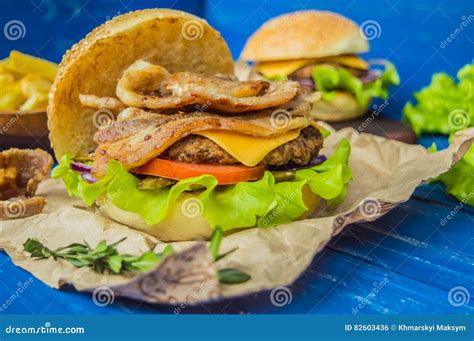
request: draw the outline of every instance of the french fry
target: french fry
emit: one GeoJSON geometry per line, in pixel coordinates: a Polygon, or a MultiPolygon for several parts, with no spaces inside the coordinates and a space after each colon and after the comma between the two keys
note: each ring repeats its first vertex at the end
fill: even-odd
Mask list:
{"type": "Polygon", "coordinates": [[[4,73],[9,72],[9,58],[5,58],[7,59],[0,60],[0,73],[4,73]]]}
{"type": "Polygon", "coordinates": [[[20,107],[20,112],[29,112],[36,111],[45,110],[46,107],[48,102],[48,93],[35,93],[24,102],[20,107]]]}
{"type": "Polygon", "coordinates": [[[16,80],[14,75],[12,73],[8,72],[0,72],[0,91],[4,92],[3,88],[11,86],[15,83],[16,80]]]}
{"type": "Polygon", "coordinates": [[[10,56],[8,63],[8,68],[13,71],[18,73],[21,75],[33,74],[37,74],[42,76],[46,78],[52,82],[56,75],[58,68],[57,64],[38,58],[24,54],[20,52],[16,51],[11,51],[10,56]]]}
{"type": "Polygon", "coordinates": [[[26,98],[21,90],[20,84],[15,84],[11,86],[4,87],[0,93],[0,112],[9,112],[16,111],[20,105],[24,102],[26,98]]]}
{"type": "Polygon", "coordinates": [[[42,76],[38,74],[29,74],[22,78],[20,82],[22,91],[26,97],[30,97],[38,93],[47,93],[50,89],[52,85],[52,82],[42,76]]]}

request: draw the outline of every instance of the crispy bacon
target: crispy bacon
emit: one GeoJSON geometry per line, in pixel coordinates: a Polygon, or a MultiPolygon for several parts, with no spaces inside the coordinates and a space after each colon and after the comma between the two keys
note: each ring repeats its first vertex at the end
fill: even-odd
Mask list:
{"type": "Polygon", "coordinates": [[[106,110],[110,110],[116,112],[126,109],[126,105],[119,100],[115,98],[109,97],[100,97],[93,95],[80,94],[79,99],[82,105],[89,108],[106,110]]]}
{"type": "Polygon", "coordinates": [[[240,113],[280,106],[288,102],[296,96],[299,86],[297,82],[275,82],[269,83],[261,80],[255,81],[246,81],[242,82],[217,76],[213,77],[205,77],[186,72],[171,74],[163,67],[140,60],[132,64],[118,81],[116,94],[119,99],[128,106],[159,110],[172,109],[184,109],[192,106],[210,110],[216,110],[227,113],[240,113]]]}
{"type": "Polygon", "coordinates": [[[46,177],[52,167],[53,161],[52,157],[46,152],[40,149],[30,150],[25,150],[13,148],[0,153],[0,200],[5,200],[14,197],[24,195],[28,197],[33,196],[39,183],[46,177]]]}
{"type": "Polygon", "coordinates": [[[99,145],[94,154],[94,160],[92,172],[95,177],[99,178],[103,176],[107,169],[108,160],[117,160],[127,169],[135,168],[144,164],[163,153],[166,149],[176,142],[189,135],[202,131],[213,129],[234,131],[253,136],[270,137],[277,136],[291,130],[305,128],[311,124],[310,120],[303,116],[292,117],[290,111],[281,110],[277,114],[286,116],[280,118],[263,113],[241,116],[222,117],[218,115],[205,113],[199,114],[175,115],[174,119],[164,120],[160,117],[137,118],[134,120],[144,120],[137,124],[131,120],[119,121],[100,130],[95,136],[95,140],[99,145]],[[140,125],[140,129],[135,129],[140,125]],[[134,128],[135,132],[131,133],[134,128]]]}
{"type": "Polygon", "coordinates": [[[46,152],[40,149],[30,150],[24,150],[13,148],[0,153],[0,220],[26,217],[41,212],[46,202],[45,198],[39,197],[33,197],[36,191],[38,184],[48,175],[53,163],[52,157],[46,152]]]}
{"type": "Polygon", "coordinates": [[[0,220],[8,220],[12,219],[25,218],[37,214],[41,213],[43,209],[46,204],[46,200],[44,197],[36,196],[28,198],[24,197],[17,197],[9,199],[4,201],[0,201],[0,220]]]}

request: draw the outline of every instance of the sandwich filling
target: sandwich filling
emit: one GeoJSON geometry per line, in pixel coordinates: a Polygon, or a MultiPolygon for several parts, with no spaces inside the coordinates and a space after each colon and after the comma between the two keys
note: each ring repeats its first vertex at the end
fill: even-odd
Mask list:
{"type": "Polygon", "coordinates": [[[367,106],[372,98],[380,98],[384,99],[388,98],[388,90],[390,86],[398,85],[400,81],[398,74],[393,64],[383,60],[379,60],[368,62],[355,55],[341,55],[321,58],[292,60],[271,62],[261,62],[256,64],[255,69],[265,78],[271,80],[290,80],[298,82],[301,86],[312,91],[318,91],[322,93],[323,100],[330,102],[334,99],[338,91],[346,92],[352,95],[356,100],[359,105],[363,107],[367,106]]]}
{"type": "Polygon", "coordinates": [[[206,77],[188,72],[171,73],[163,67],[140,60],[132,64],[117,82],[116,98],[97,97],[93,94],[81,94],[80,100],[84,107],[116,113],[116,118],[99,128],[93,139],[97,146],[88,159],[74,160],[66,154],[52,176],[64,180],[70,194],[80,196],[91,206],[99,196],[105,196],[121,209],[139,214],[147,224],[153,225],[164,219],[168,210],[183,192],[195,192],[203,206],[203,214],[212,226],[218,225],[225,229],[270,225],[293,221],[309,210],[303,193],[327,200],[331,205],[343,201],[352,173],[347,165],[350,147],[346,140],[342,141],[338,150],[328,158],[318,155],[324,143],[321,128],[308,116],[312,106],[307,91],[297,82],[285,80],[269,82],[260,80],[242,82],[227,76],[206,77]],[[281,205],[290,196],[292,205],[281,205]],[[224,220],[221,214],[229,214],[224,220]]]}

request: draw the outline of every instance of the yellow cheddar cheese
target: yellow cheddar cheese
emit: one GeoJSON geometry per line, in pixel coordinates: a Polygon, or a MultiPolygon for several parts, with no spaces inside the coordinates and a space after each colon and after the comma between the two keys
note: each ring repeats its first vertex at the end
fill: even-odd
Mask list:
{"type": "Polygon", "coordinates": [[[216,130],[210,130],[197,133],[199,135],[206,137],[218,145],[237,160],[243,164],[250,167],[256,166],[261,161],[274,149],[298,137],[300,133],[299,129],[295,129],[279,136],[271,138],[257,137],[252,136],[230,131],[216,130]]]}

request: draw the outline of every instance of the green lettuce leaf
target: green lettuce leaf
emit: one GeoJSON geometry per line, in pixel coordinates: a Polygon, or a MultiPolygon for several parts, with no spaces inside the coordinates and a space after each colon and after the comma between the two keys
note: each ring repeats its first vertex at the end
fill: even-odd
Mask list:
{"type": "Polygon", "coordinates": [[[438,178],[447,186],[447,192],[449,193],[465,204],[472,206],[474,206],[474,146],[473,144],[462,159],[454,165],[452,169],[438,178]]]}
{"type": "Polygon", "coordinates": [[[336,95],[336,91],[346,91],[354,94],[358,102],[362,106],[367,106],[372,98],[377,98],[388,99],[388,88],[393,85],[398,85],[400,82],[399,76],[393,64],[387,63],[384,72],[379,79],[364,85],[361,80],[352,74],[347,70],[343,68],[339,68],[329,65],[318,65],[313,68],[312,75],[317,90],[322,92],[322,99],[329,102],[334,99],[336,95]]]}
{"type": "MultiPolygon", "coordinates": [[[[474,125],[474,61],[459,70],[457,74],[458,83],[446,73],[438,73],[433,75],[430,85],[414,94],[417,104],[407,103],[403,111],[403,120],[411,126],[417,134],[428,133],[451,135],[457,131],[474,125]]],[[[456,163],[448,172],[438,177],[435,181],[443,182],[447,188],[447,192],[466,204],[474,206],[474,144],[461,160],[456,163]]],[[[436,144],[427,149],[430,153],[436,151],[436,144]]]]}
{"type": "Polygon", "coordinates": [[[251,182],[242,182],[234,185],[218,186],[216,177],[208,175],[182,180],[172,186],[155,189],[139,189],[140,180],[128,172],[118,161],[110,161],[106,175],[100,180],[91,184],[82,179],[80,173],[70,170],[71,158],[65,155],[58,166],[53,170],[52,177],[63,179],[69,195],[81,197],[87,205],[92,205],[98,197],[103,195],[120,209],[139,214],[147,224],[152,225],[162,221],[166,216],[170,208],[184,192],[195,192],[202,205],[202,214],[213,227],[219,226],[224,230],[257,226],[266,226],[290,222],[298,218],[308,210],[305,204],[303,195],[305,188],[309,188],[313,193],[325,199],[331,204],[337,204],[345,198],[348,184],[353,175],[347,164],[350,152],[350,143],[344,138],[332,156],[322,164],[311,168],[297,171],[294,180],[276,183],[273,174],[268,170],[260,180],[251,182]]]}
{"type": "Polygon", "coordinates": [[[417,134],[425,133],[446,134],[451,134],[457,131],[474,125],[474,62],[463,67],[457,74],[458,83],[448,75],[444,73],[438,73],[433,75],[430,85],[424,88],[420,91],[414,94],[417,104],[407,103],[403,110],[403,120],[411,126],[417,134]]]}

